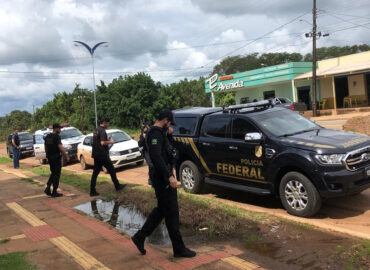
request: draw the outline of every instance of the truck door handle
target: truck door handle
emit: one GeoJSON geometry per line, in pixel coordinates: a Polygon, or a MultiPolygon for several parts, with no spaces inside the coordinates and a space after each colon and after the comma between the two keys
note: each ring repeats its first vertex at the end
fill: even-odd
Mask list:
{"type": "Polygon", "coordinates": [[[238,150],[238,147],[234,146],[229,146],[229,149],[232,150],[238,150]]]}
{"type": "Polygon", "coordinates": [[[210,146],[212,144],[205,142],[203,142],[202,145],[205,146],[210,146]]]}

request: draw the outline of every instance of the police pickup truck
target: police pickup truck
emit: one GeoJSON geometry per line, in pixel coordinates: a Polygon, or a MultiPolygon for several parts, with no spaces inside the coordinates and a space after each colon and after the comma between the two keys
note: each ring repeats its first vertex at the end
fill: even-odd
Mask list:
{"type": "Polygon", "coordinates": [[[319,126],[310,120],[288,109],[274,106],[268,101],[262,101],[248,104],[230,106],[226,108],[186,108],[173,111],[176,124],[174,131],[174,145],[179,153],[176,166],[177,176],[185,190],[192,193],[200,192],[204,183],[265,195],[273,194],[279,197],[284,207],[290,214],[303,217],[309,217],[318,212],[321,206],[322,199],[357,194],[370,187],[370,136],[328,129],[319,126]]]}

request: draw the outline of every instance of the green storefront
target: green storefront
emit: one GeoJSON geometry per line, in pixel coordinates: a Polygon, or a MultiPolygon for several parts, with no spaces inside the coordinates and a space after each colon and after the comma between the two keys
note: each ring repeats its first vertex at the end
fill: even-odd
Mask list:
{"type": "Polygon", "coordinates": [[[286,97],[296,102],[304,97],[298,96],[304,91],[299,91],[299,89],[307,91],[306,95],[310,96],[311,81],[308,80],[295,85],[294,80],[295,77],[306,72],[311,71],[312,67],[312,62],[292,62],[289,63],[266,67],[249,71],[242,72],[230,75],[220,76],[216,74],[206,80],[205,85],[206,94],[212,92],[212,95],[225,91],[230,92],[235,92],[236,104],[251,102],[255,100],[261,100],[273,97],[286,97]]]}

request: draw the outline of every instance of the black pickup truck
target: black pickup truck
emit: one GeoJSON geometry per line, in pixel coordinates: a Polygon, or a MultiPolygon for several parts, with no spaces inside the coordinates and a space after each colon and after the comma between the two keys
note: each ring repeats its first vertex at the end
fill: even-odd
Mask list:
{"type": "Polygon", "coordinates": [[[265,195],[273,194],[279,197],[286,210],[292,215],[308,217],[317,213],[321,206],[322,199],[357,194],[370,187],[370,137],[359,134],[328,129],[319,126],[310,120],[288,109],[275,107],[267,101],[231,106],[225,108],[186,108],[173,111],[176,124],[174,131],[174,145],[179,153],[176,166],[177,176],[186,191],[193,193],[199,193],[204,183],[265,195]]]}

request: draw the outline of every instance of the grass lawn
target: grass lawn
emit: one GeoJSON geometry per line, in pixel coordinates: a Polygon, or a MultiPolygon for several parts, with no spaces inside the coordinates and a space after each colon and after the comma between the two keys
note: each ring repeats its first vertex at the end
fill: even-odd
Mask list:
{"type": "Polygon", "coordinates": [[[0,157],[0,163],[7,163],[12,162],[12,159],[7,157],[0,157]]]}
{"type": "Polygon", "coordinates": [[[31,264],[25,259],[25,254],[26,256],[27,252],[13,252],[15,253],[11,253],[0,255],[0,269],[19,270],[36,270],[37,268],[36,266],[31,264]]]}

